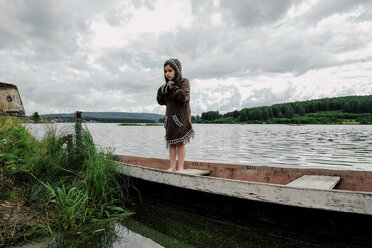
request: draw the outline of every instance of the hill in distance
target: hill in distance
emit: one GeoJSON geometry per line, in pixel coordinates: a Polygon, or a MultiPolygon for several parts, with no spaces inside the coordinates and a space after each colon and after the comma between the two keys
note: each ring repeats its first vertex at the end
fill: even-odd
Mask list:
{"type": "MultiPolygon", "coordinates": [[[[163,115],[151,113],[140,113],[118,112],[82,112],[82,119],[85,121],[100,122],[129,123],[152,123],[159,122],[159,119],[164,117],[163,115]]],[[[49,114],[39,115],[43,119],[51,119],[65,121],[69,122],[74,121],[75,113],[62,113],[60,114],[49,114]]]]}
{"type": "Polygon", "coordinates": [[[218,111],[213,111],[203,112],[201,116],[194,119],[199,123],[225,123],[272,124],[372,124],[372,95],[365,95],[363,96],[347,96],[292,102],[270,105],[272,106],[263,106],[259,107],[245,108],[221,115],[218,111]]]}

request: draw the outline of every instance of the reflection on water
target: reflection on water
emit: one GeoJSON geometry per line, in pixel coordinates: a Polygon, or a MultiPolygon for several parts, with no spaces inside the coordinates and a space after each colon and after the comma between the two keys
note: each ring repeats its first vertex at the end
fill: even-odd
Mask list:
{"type": "Polygon", "coordinates": [[[120,221],[115,222],[102,227],[97,227],[87,226],[82,229],[61,233],[50,238],[45,239],[18,246],[24,248],[96,248],[100,247],[105,248],[159,248],[161,247],[170,248],[267,248],[277,247],[278,248],[315,248],[326,247],[321,245],[285,238],[281,238],[266,231],[240,227],[232,224],[210,219],[184,212],[149,204],[143,204],[137,203],[141,206],[135,209],[136,214],[130,216],[120,221]]]}
{"type": "MultiPolygon", "coordinates": [[[[292,125],[229,125],[213,124],[209,125],[197,124],[193,126],[196,132],[194,140],[188,145],[186,159],[194,161],[207,161],[212,162],[291,167],[322,167],[342,169],[372,170],[372,125],[302,125],[298,126],[292,125]]],[[[102,147],[110,147],[115,149],[115,153],[127,155],[162,158],[168,158],[168,152],[165,147],[164,138],[164,128],[160,126],[122,126],[112,123],[88,123],[87,125],[96,143],[102,147]]],[[[36,135],[41,135],[45,126],[30,124],[29,129],[36,135]]],[[[57,124],[59,129],[73,128],[73,124],[57,124]]]]}
{"type": "Polygon", "coordinates": [[[51,237],[45,238],[41,240],[36,240],[23,245],[21,244],[16,247],[25,248],[67,248],[65,247],[74,248],[92,248],[96,247],[115,248],[162,248],[165,246],[162,246],[152,240],[132,231],[118,222],[107,225],[103,228],[95,230],[96,229],[89,229],[85,228],[84,232],[79,231],[69,232],[57,234],[51,237]]]}

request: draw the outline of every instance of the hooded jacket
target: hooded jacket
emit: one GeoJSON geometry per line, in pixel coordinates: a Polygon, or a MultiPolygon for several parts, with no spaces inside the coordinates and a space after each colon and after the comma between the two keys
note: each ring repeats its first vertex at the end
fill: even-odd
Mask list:
{"type": "Polygon", "coordinates": [[[194,131],[191,124],[190,97],[190,85],[188,79],[182,77],[182,70],[181,63],[176,59],[170,59],[165,62],[164,67],[169,64],[175,71],[175,77],[173,82],[170,82],[165,76],[165,84],[160,87],[157,92],[157,102],[161,105],[166,105],[166,112],[164,122],[166,133],[165,137],[167,146],[184,142],[189,142],[194,135],[194,131]]]}

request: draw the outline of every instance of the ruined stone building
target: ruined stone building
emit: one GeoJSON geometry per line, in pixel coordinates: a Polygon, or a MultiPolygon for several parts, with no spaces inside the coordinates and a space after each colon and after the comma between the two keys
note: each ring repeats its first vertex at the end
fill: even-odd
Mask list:
{"type": "Polygon", "coordinates": [[[25,112],[20,95],[16,86],[15,85],[6,83],[0,82],[0,115],[17,116],[24,116],[25,112]]]}

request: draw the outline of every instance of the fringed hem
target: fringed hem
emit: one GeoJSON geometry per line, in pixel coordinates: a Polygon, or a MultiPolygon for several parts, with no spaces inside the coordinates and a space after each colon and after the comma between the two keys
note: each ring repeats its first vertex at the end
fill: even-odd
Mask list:
{"type": "Polygon", "coordinates": [[[192,137],[193,139],[195,133],[193,129],[190,129],[186,134],[186,135],[180,138],[172,140],[166,140],[166,145],[167,149],[168,149],[170,145],[178,144],[182,142],[184,142],[189,143],[192,137]]]}

